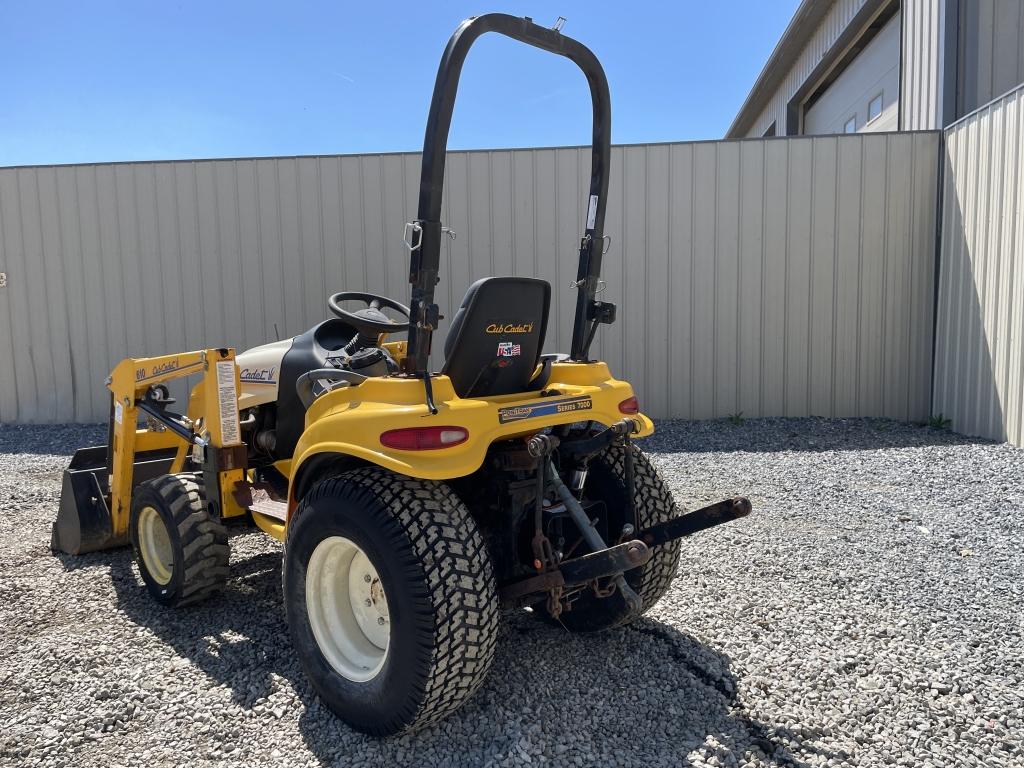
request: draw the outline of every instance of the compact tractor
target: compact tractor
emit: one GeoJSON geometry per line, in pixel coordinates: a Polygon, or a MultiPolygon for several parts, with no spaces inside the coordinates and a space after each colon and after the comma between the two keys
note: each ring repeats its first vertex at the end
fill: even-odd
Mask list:
{"type": "Polygon", "coordinates": [[[615,305],[599,299],[610,152],[610,108],[607,81],[598,60],[585,45],[528,19],[492,13],[463,21],[449,41],[438,70],[425,133],[417,219],[405,225],[411,295],[408,307],[394,299],[359,291],[337,292],[326,300],[332,316],[297,336],[244,351],[220,348],[123,361],[110,373],[109,445],[78,450],[67,470],[51,547],[74,555],[131,543],[146,589],[165,606],[189,606],[217,592],[229,577],[229,524],[248,521],[283,543],[283,599],[294,651],[322,701],[353,727],[378,736],[409,730],[446,716],[466,701],[485,679],[494,654],[501,609],[529,607],[536,616],[577,633],[627,624],[651,608],[667,590],[677,569],[681,537],[750,513],[746,498],[730,499],[681,515],[665,482],[634,441],[654,432],[631,387],[589,354],[596,332],[616,318],[615,305]],[[473,41],[490,31],[571,59],[587,77],[594,107],[591,176],[576,279],[575,325],[567,354],[544,354],[551,288],[543,279],[489,276],[472,284],[450,322],[439,373],[428,366],[432,335],[442,317],[433,298],[445,228],[440,218],[447,138],[461,69],[473,41]],[[198,376],[184,413],[175,413],[166,383],[184,376],[198,376]]]}

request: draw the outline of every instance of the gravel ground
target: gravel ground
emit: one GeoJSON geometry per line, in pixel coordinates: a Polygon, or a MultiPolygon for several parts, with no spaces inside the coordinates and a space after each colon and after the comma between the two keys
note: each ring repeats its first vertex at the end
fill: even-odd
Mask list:
{"type": "Polygon", "coordinates": [[[279,545],[248,531],[232,538],[233,575],[225,594],[200,607],[173,612],[149,602],[125,549],[75,558],[53,558],[47,544],[68,452],[104,438],[101,427],[0,427],[0,714],[0,764],[11,765],[437,765],[906,765],[1024,765],[1024,552],[1024,451],[924,428],[876,420],[771,420],[663,423],[646,445],[682,504],[692,507],[740,492],[753,498],[754,516],[689,540],[674,587],[649,616],[629,628],[581,638],[542,625],[523,612],[506,615],[502,641],[489,681],[471,702],[450,719],[415,735],[378,742],[350,731],[319,705],[291,655],[281,603],[279,545]]]}

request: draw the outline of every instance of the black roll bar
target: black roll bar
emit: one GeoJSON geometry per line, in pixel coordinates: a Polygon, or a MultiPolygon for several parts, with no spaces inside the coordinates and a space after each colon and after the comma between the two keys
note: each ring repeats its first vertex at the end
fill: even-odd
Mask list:
{"type": "Polygon", "coordinates": [[[494,13],[467,19],[460,24],[448,42],[439,66],[425,130],[417,219],[407,226],[407,243],[411,249],[410,270],[411,291],[409,343],[405,373],[423,376],[429,388],[428,354],[439,315],[434,299],[434,288],[438,280],[442,227],[440,217],[448,135],[462,67],[471,46],[483,33],[494,32],[570,59],[583,71],[589,83],[593,105],[592,165],[585,231],[581,243],[576,284],[578,292],[570,360],[585,360],[593,333],[588,331],[588,323],[597,321],[599,302],[595,302],[603,252],[603,230],[610,152],[610,101],[607,80],[598,59],[587,47],[555,30],[539,26],[529,19],[494,13]]]}

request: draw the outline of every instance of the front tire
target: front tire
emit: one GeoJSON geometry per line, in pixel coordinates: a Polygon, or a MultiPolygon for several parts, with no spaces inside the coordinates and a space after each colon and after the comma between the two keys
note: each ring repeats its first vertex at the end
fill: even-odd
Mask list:
{"type": "Polygon", "coordinates": [[[400,476],[376,467],[366,467],[319,481],[305,496],[290,520],[285,545],[283,584],[285,606],[293,644],[308,678],[324,702],[353,728],[379,737],[415,729],[442,718],[463,704],[482,683],[490,667],[497,638],[499,607],[490,558],[478,528],[464,505],[445,484],[400,476]]]}
{"type": "Polygon", "coordinates": [[[172,475],[164,475],[139,484],[133,492],[130,522],[130,537],[139,570],[149,592],[157,602],[167,606],[181,607],[203,601],[222,587],[229,573],[229,548],[227,532],[223,525],[209,514],[200,477],[189,472],[172,475]]]}

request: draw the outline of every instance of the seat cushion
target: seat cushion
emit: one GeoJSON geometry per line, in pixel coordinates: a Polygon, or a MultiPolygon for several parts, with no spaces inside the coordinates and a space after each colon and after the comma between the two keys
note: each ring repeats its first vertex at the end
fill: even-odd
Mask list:
{"type": "Polygon", "coordinates": [[[461,397],[482,397],[526,391],[535,371],[543,348],[550,303],[550,285],[544,280],[522,277],[488,277],[477,281],[469,287],[461,306],[453,318],[445,344],[445,361],[442,372],[450,377],[456,393],[461,397]]]}

